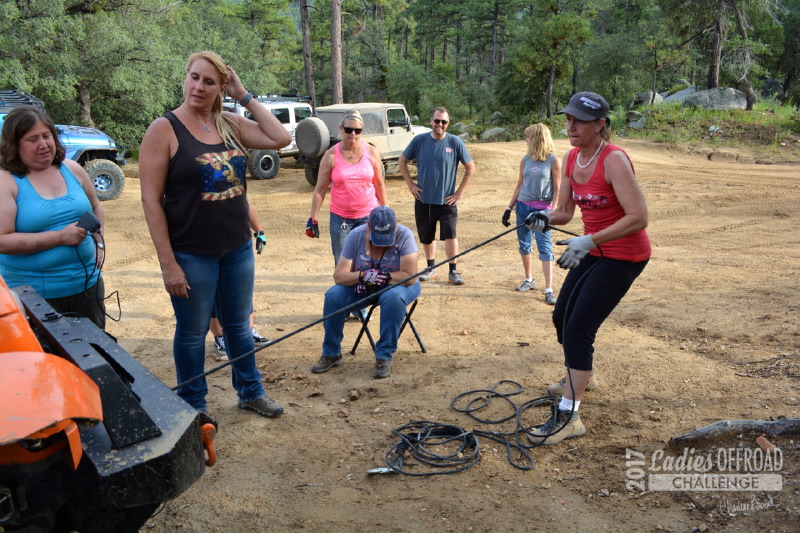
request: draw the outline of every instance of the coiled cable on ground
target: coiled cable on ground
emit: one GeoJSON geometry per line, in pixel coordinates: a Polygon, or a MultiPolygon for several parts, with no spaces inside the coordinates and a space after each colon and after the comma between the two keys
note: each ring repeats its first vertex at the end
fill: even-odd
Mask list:
{"type": "Polygon", "coordinates": [[[393,430],[393,434],[401,439],[385,453],[386,464],[394,472],[412,476],[423,476],[449,474],[463,471],[478,463],[481,457],[480,439],[487,439],[505,446],[509,463],[519,470],[532,470],[535,464],[529,449],[542,445],[528,443],[527,436],[531,431],[545,424],[528,424],[523,421],[525,412],[533,407],[554,405],[558,398],[551,395],[535,398],[518,405],[510,398],[524,393],[522,385],[510,380],[501,380],[488,389],[477,389],[458,394],[451,400],[450,405],[453,410],[466,414],[481,424],[494,425],[514,420],[516,426],[510,431],[493,431],[482,429],[467,430],[458,426],[427,421],[412,421],[393,430]],[[507,413],[492,417],[485,417],[478,414],[483,410],[488,410],[494,400],[501,400],[507,413]],[[502,392],[498,389],[511,386],[511,391],[502,392]],[[416,468],[424,465],[426,469],[416,468]],[[408,461],[416,462],[408,465],[408,461]]]}

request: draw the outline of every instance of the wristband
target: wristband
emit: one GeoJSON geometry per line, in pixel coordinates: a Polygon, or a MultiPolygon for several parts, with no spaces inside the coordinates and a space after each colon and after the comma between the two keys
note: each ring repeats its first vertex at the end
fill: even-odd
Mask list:
{"type": "Polygon", "coordinates": [[[100,249],[104,249],[105,248],[103,243],[99,242],[97,242],[96,245],[96,247],[100,249]]]}
{"type": "Polygon", "coordinates": [[[253,236],[257,238],[259,235],[263,236],[265,234],[263,230],[259,230],[261,231],[254,232],[253,235],[253,236]]]}
{"type": "Polygon", "coordinates": [[[248,91],[245,96],[241,99],[239,100],[239,104],[243,107],[245,107],[255,95],[251,92],[253,91],[248,91]]]}

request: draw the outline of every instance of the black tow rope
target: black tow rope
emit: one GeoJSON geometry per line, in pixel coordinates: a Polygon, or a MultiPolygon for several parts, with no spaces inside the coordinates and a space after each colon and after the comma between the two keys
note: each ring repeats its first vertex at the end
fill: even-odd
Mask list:
{"type": "MultiPolygon", "coordinates": [[[[488,244],[525,225],[522,223],[498,234],[453,256],[446,259],[410,276],[405,279],[387,286],[376,292],[341,309],[298,328],[263,345],[225,362],[203,373],[193,377],[171,388],[173,391],[219,371],[230,365],[259,351],[274,345],[339,314],[352,312],[358,308],[363,308],[376,301],[381,294],[418,277],[423,273],[428,272],[453,260],[488,244]]],[[[571,232],[553,227],[547,229],[555,229],[571,235],[578,235],[571,232]]]]}
{"type": "Polygon", "coordinates": [[[542,396],[517,405],[509,398],[520,394],[525,390],[518,382],[503,380],[496,383],[489,389],[479,389],[461,393],[452,399],[450,405],[453,410],[466,414],[476,421],[485,424],[498,424],[514,420],[515,428],[510,431],[467,430],[458,426],[427,421],[413,421],[394,429],[392,433],[400,439],[384,456],[388,469],[375,469],[369,473],[386,473],[393,472],[411,476],[427,476],[457,473],[466,470],[479,462],[481,454],[479,437],[499,443],[505,447],[508,460],[513,467],[522,470],[532,470],[535,464],[529,450],[542,444],[532,444],[526,439],[531,430],[541,427],[543,424],[528,424],[522,421],[525,411],[532,407],[551,405],[559,399],[555,396],[542,396]],[[510,413],[499,418],[481,418],[478,413],[489,406],[495,399],[502,400],[508,406],[510,413]],[[511,385],[513,390],[501,393],[498,388],[511,385]],[[416,461],[409,465],[408,460],[416,461]]]}

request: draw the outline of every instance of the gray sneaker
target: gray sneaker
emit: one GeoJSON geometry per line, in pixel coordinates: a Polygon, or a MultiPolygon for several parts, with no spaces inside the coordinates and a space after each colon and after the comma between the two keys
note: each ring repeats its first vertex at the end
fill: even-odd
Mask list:
{"type": "MultiPolygon", "coordinates": [[[[567,378],[565,377],[559,381],[547,387],[547,392],[552,395],[560,396],[563,395],[565,390],[567,386],[566,382],[567,378]]],[[[594,375],[593,371],[585,390],[590,391],[596,389],[598,386],[598,382],[594,375]]]]}
{"type": "Polygon", "coordinates": [[[455,285],[461,285],[465,284],[465,282],[463,278],[459,272],[454,270],[455,271],[450,271],[449,276],[449,282],[455,285]]]}
{"type": "Polygon", "coordinates": [[[284,412],[284,408],[275,401],[266,396],[265,397],[247,402],[239,402],[238,406],[240,409],[251,410],[262,416],[270,418],[278,417],[284,412]]]}
{"type": "Polygon", "coordinates": [[[556,303],[556,298],[553,292],[551,291],[546,291],[545,294],[545,300],[546,304],[551,305],[555,305],[556,303]]]}
{"type": "Polygon", "coordinates": [[[519,291],[527,291],[532,289],[535,288],[535,280],[531,280],[531,281],[524,280],[522,284],[514,290],[519,291]]]}
{"type": "Polygon", "coordinates": [[[573,412],[570,416],[570,411],[559,410],[557,406],[553,405],[554,412],[549,420],[540,427],[532,431],[528,436],[528,440],[535,445],[551,445],[556,444],[566,439],[579,437],[586,433],[586,429],[577,412],[573,412]]]}
{"type": "Polygon", "coordinates": [[[373,377],[377,379],[389,377],[391,373],[392,367],[392,360],[377,359],[376,362],[373,373],[373,377]]]}
{"type": "Polygon", "coordinates": [[[343,357],[340,355],[335,357],[328,357],[322,356],[317,363],[313,365],[311,369],[312,373],[323,373],[327,372],[334,367],[341,365],[343,362],[343,357]]]}
{"type": "Polygon", "coordinates": [[[420,282],[421,281],[429,281],[437,275],[435,269],[431,269],[431,270],[423,272],[419,277],[420,282]]]}

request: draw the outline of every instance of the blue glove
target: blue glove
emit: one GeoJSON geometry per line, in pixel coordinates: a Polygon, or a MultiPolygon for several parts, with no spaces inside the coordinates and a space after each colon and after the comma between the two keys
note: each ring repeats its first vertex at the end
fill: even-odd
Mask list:
{"type": "Polygon", "coordinates": [[[544,210],[546,211],[534,212],[527,216],[524,222],[530,231],[539,232],[543,232],[547,230],[550,223],[550,210],[544,210]]]}
{"type": "Polygon", "coordinates": [[[266,245],[266,239],[263,231],[257,231],[259,232],[254,232],[254,236],[256,240],[256,250],[259,255],[262,253],[266,245]]]}
{"type": "Polygon", "coordinates": [[[558,265],[564,269],[571,269],[577,267],[591,249],[596,248],[591,235],[586,235],[556,242],[559,245],[567,245],[568,248],[557,261],[558,265]]]}
{"type": "Polygon", "coordinates": [[[319,238],[319,228],[318,221],[311,218],[309,218],[305,229],[306,235],[311,238],[319,238]]]}

